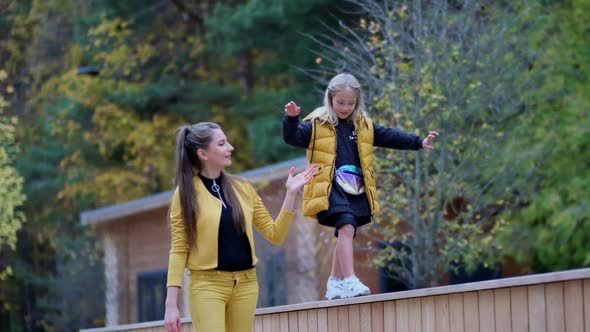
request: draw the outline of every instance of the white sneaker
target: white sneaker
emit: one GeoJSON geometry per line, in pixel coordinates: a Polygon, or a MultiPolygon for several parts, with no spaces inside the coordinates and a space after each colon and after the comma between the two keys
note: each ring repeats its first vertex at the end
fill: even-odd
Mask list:
{"type": "Polygon", "coordinates": [[[360,281],[357,277],[353,275],[345,278],[342,282],[343,294],[342,298],[348,298],[366,295],[370,295],[370,289],[360,281]]]}
{"type": "Polygon", "coordinates": [[[325,297],[327,300],[338,299],[343,298],[343,280],[328,279],[327,285],[327,289],[325,297]]]}

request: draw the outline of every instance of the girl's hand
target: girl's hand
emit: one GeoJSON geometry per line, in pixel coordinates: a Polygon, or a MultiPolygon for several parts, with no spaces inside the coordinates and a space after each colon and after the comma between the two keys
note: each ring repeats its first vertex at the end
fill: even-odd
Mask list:
{"type": "Polygon", "coordinates": [[[165,316],[164,321],[167,332],[182,332],[182,329],[180,316],[179,311],[177,307],[166,307],[165,312],[165,316]]]}
{"type": "Polygon", "coordinates": [[[438,132],[434,131],[430,131],[428,135],[422,142],[422,148],[426,149],[427,150],[433,150],[434,148],[434,146],[432,144],[434,140],[439,134],[438,132]]]}
{"type": "Polygon", "coordinates": [[[291,116],[299,116],[301,109],[294,101],[291,101],[285,105],[285,111],[286,115],[291,116]]]}
{"type": "Polygon", "coordinates": [[[296,175],[295,174],[295,168],[293,167],[290,169],[288,178],[286,182],[286,187],[288,192],[294,193],[299,191],[305,184],[309,183],[315,174],[316,166],[310,163],[305,170],[296,175]]]}

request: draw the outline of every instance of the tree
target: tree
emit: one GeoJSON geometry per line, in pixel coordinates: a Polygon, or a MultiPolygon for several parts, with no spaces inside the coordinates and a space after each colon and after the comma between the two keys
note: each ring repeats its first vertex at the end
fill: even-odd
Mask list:
{"type": "Polygon", "coordinates": [[[530,76],[536,83],[527,95],[532,112],[519,126],[519,132],[527,135],[527,140],[514,143],[512,150],[519,151],[519,155],[525,156],[524,165],[538,165],[534,179],[523,189],[534,193],[526,202],[524,208],[504,216],[511,226],[504,234],[503,239],[506,247],[521,262],[531,264],[534,271],[544,272],[585,267],[590,266],[590,168],[587,163],[590,158],[589,139],[590,118],[587,113],[590,106],[590,45],[586,34],[590,27],[590,2],[573,0],[548,4],[543,9],[543,24],[531,38],[531,47],[538,55],[530,76]]]}
{"type": "MultiPolygon", "coordinates": [[[[98,306],[103,279],[99,257],[101,250],[92,228],[80,226],[78,216],[81,211],[120,202],[171,189],[173,160],[174,130],[179,124],[206,120],[220,123],[236,147],[231,171],[236,172],[294,156],[294,149],[286,151],[280,137],[280,107],[290,95],[312,92],[310,80],[304,80],[288,64],[292,59],[297,66],[314,58],[302,48],[287,61],[282,60],[289,51],[262,47],[259,42],[250,45],[253,83],[248,90],[239,79],[244,72],[240,56],[220,52],[207,37],[212,12],[217,5],[239,6],[240,1],[203,1],[193,5],[185,1],[137,0],[124,1],[100,0],[89,2],[54,0],[0,1],[0,10],[4,10],[0,19],[0,58],[13,82],[15,92],[10,96],[11,108],[20,121],[15,134],[22,148],[14,163],[24,179],[23,188],[28,202],[22,209],[28,221],[19,232],[16,251],[1,257],[3,265],[14,264],[14,277],[0,282],[0,287],[10,309],[0,309],[0,329],[37,331],[68,330],[101,325],[103,313],[98,306]],[[91,65],[101,72],[95,77],[76,75],[77,68],[91,65]],[[70,299],[79,299],[78,306],[67,308],[70,299]],[[259,135],[261,127],[274,134],[259,135]],[[83,289],[88,280],[97,286],[83,289]],[[285,89],[294,82],[298,83],[294,89],[285,89]],[[80,298],[81,289],[87,296],[80,298]]],[[[270,18],[275,12],[245,11],[246,15],[255,16],[254,26],[270,18]]],[[[310,19],[314,20],[323,12],[306,5],[306,12],[317,14],[310,19]]],[[[326,10],[325,1],[312,0],[309,2],[326,10]]],[[[231,36],[238,35],[233,31],[223,30],[231,36]]],[[[301,24],[302,29],[318,26],[301,24]]],[[[290,39],[298,32],[290,29],[290,39]]],[[[307,17],[301,12],[299,20],[307,17]]]]}
{"type": "Polygon", "coordinates": [[[411,288],[434,286],[438,284],[441,274],[465,263],[470,270],[481,264],[497,263],[500,249],[495,235],[505,226],[498,213],[515,207],[519,200],[519,187],[527,178],[527,174],[496,157],[511,142],[514,124],[527,112],[520,93],[525,85],[521,78],[528,70],[529,56],[519,49],[526,39],[531,20],[529,3],[496,5],[490,2],[396,1],[351,0],[364,15],[357,26],[342,25],[331,29],[331,33],[314,39],[331,52],[322,53],[322,59],[330,64],[329,71],[350,71],[360,80],[369,102],[369,115],[379,123],[424,136],[428,130],[437,130],[441,133],[434,152],[377,151],[376,175],[379,182],[382,213],[367,233],[381,248],[374,261],[377,265],[389,269],[392,276],[411,288]]]}
{"type": "MultiPolygon", "coordinates": [[[[17,117],[5,115],[5,109],[10,105],[1,94],[0,97],[0,250],[4,251],[7,247],[11,250],[15,250],[16,244],[17,232],[25,220],[23,212],[19,208],[25,203],[25,197],[23,193],[23,179],[14,167],[14,160],[18,153],[18,147],[15,137],[15,133],[18,122],[17,117]]],[[[10,274],[12,270],[10,266],[0,266],[0,279],[4,278],[6,273],[10,274]]],[[[6,80],[7,76],[6,71],[0,69],[0,84],[6,80]]],[[[5,89],[11,91],[10,84],[5,89]]]]}
{"type": "MultiPolygon", "coordinates": [[[[18,155],[19,147],[15,134],[18,120],[15,116],[8,114],[9,103],[0,93],[0,259],[0,284],[14,280],[14,260],[7,259],[14,256],[17,242],[17,235],[26,219],[21,207],[25,202],[25,196],[23,192],[23,179],[15,167],[14,162],[18,155]]],[[[6,311],[10,312],[12,308],[11,303],[11,298],[19,293],[1,287],[0,298],[0,313],[6,311]]],[[[13,86],[9,83],[7,73],[4,69],[0,69],[0,88],[9,93],[15,92],[13,86]]],[[[0,315],[0,323],[2,320],[0,315]]]]}
{"type": "Polygon", "coordinates": [[[348,5],[344,2],[336,0],[251,0],[253,1],[218,2],[212,14],[206,21],[208,43],[210,52],[224,56],[227,61],[238,61],[236,71],[231,74],[243,89],[245,101],[235,106],[234,114],[241,113],[247,122],[250,156],[262,164],[266,164],[293,158],[300,155],[300,151],[283,143],[281,131],[282,105],[295,98],[304,109],[314,109],[321,100],[321,91],[316,91],[313,80],[299,68],[317,68],[315,52],[316,46],[305,34],[319,34],[324,28],[324,24],[336,25],[339,19],[347,22],[356,17],[355,13],[347,10],[348,5]]]}

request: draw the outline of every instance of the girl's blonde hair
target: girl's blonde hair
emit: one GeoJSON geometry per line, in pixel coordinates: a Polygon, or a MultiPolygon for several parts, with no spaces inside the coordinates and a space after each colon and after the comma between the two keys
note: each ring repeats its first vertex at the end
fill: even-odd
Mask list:
{"type": "Polygon", "coordinates": [[[332,106],[332,98],[335,93],[342,91],[352,91],[356,93],[357,97],[355,108],[348,120],[354,123],[356,128],[359,118],[366,115],[364,99],[359,82],[353,75],[346,73],[341,73],[331,79],[325,92],[323,102],[324,106],[316,109],[310,114],[309,118],[320,118],[324,122],[328,122],[335,126],[338,124],[339,119],[332,106]]]}

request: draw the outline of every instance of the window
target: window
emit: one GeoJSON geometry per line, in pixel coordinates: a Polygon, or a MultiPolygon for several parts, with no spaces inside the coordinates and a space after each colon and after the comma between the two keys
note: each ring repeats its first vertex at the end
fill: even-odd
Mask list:
{"type": "Polygon", "coordinates": [[[138,310],[138,321],[140,322],[160,320],[164,319],[165,303],[166,292],[167,270],[159,270],[153,271],[141,272],[137,274],[137,288],[138,310]]]}

